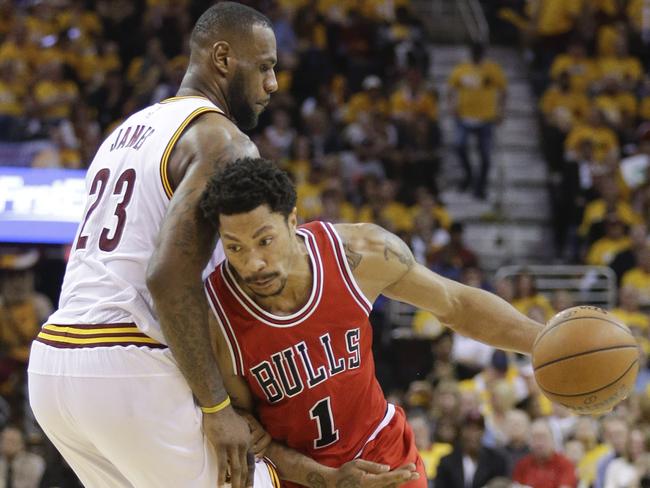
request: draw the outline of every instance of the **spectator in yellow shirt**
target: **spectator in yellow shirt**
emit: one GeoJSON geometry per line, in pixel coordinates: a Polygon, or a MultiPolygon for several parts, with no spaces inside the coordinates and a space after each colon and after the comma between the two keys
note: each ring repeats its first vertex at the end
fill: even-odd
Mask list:
{"type": "Polygon", "coordinates": [[[622,286],[619,291],[619,306],[611,311],[612,315],[629,327],[633,332],[635,336],[643,335],[647,332],[650,325],[650,317],[645,313],[641,311],[639,301],[639,293],[637,289],[629,285],[627,286],[622,286]]]}
{"type": "Polygon", "coordinates": [[[440,459],[450,453],[453,449],[452,444],[444,442],[433,442],[432,440],[430,420],[425,415],[413,415],[408,418],[409,423],[413,431],[415,443],[419,453],[424,463],[427,480],[431,482],[435,479],[440,459]]]}
{"type": "Polygon", "coordinates": [[[636,120],[637,110],[637,98],[630,92],[621,90],[621,84],[616,77],[608,75],[603,82],[604,86],[601,92],[594,100],[594,107],[602,114],[604,119],[608,125],[620,133],[627,129],[631,130],[634,126],[636,120]]]}
{"type": "Polygon", "coordinates": [[[626,272],[623,276],[621,284],[623,288],[629,286],[635,289],[639,295],[639,302],[645,306],[650,305],[650,247],[647,246],[639,252],[637,258],[637,266],[626,272]]]}
{"type": "Polygon", "coordinates": [[[618,253],[630,247],[631,243],[631,239],[626,234],[626,230],[624,222],[619,218],[615,211],[606,216],[604,221],[605,229],[605,236],[594,242],[589,249],[585,260],[588,265],[608,266],[618,253]]]}
{"type": "Polygon", "coordinates": [[[586,93],[592,84],[598,77],[599,72],[594,61],[587,57],[586,48],[582,42],[571,42],[566,53],[558,55],[552,63],[550,73],[552,79],[557,81],[562,73],[568,73],[570,78],[571,88],[577,92],[586,93]]]}
{"type": "Polygon", "coordinates": [[[630,226],[641,223],[641,218],[634,210],[629,203],[621,198],[619,189],[616,182],[611,178],[606,177],[599,180],[597,187],[601,197],[592,201],[586,206],[578,232],[580,237],[587,239],[595,233],[598,233],[594,226],[602,223],[608,213],[613,212],[628,226],[630,226]]]}
{"type": "Polygon", "coordinates": [[[437,96],[435,92],[427,90],[423,82],[421,70],[414,67],[407,70],[405,82],[392,93],[389,102],[391,116],[396,120],[411,121],[418,114],[426,115],[432,122],[438,120],[438,111],[437,96]]]}
{"type": "Polygon", "coordinates": [[[353,205],[346,201],[342,192],[337,186],[324,189],[320,196],[322,213],[316,219],[337,223],[352,223],[357,221],[356,216],[356,210],[353,205]]]}
{"type": "Polygon", "coordinates": [[[51,62],[42,66],[40,72],[40,79],[36,84],[34,91],[34,95],[37,112],[41,118],[48,122],[56,122],[70,117],[73,105],[76,101],[79,95],[78,89],[75,83],[69,80],[64,79],[63,74],[63,66],[57,62],[51,62]]]}
{"type": "Polygon", "coordinates": [[[566,37],[574,28],[582,12],[583,0],[540,0],[536,2],[530,2],[534,5],[533,8],[532,17],[534,21],[537,35],[547,44],[552,40],[564,40],[566,43],[566,37]]]}
{"type": "Polygon", "coordinates": [[[552,84],[544,93],[540,102],[540,107],[546,124],[557,129],[566,135],[574,125],[585,119],[589,111],[589,100],[584,93],[572,90],[570,84],[570,78],[568,72],[562,72],[559,77],[557,83],[552,84]]]}
{"type": "Polygon", "coordinates": [[[485,46],[475,43],[471,48],[471,60],[457,65],[453,70],[448,80],[450,105],[456,120],[456,137],[455,146],[465,174],[461,189],[466,190],[474,184],[474,194],[477,198],[486,199],[487,178],[491,163],[490,155],[492,140],[493,126],[502,119],[507,85],[505,74],[499,65],[485,58],[485,46]],[[473,179],[471,165],[468,153],[469,135],[475,135],[478,139],[481,166],[478,179],[473,179]]]}
{"type": "Polygon", "coordinates": [[[324,168],[320,165],[315,165],[311,168],[307,180],[297,185],[296,189],[297,195],[297,201],[298,215],[302,222],[307,222],[313,220],[322,213],[321,194],[325,186],[325,177],[324,168]]]}
{"type": "Polygon", "coordinates": [[[9,34],[0,45],[0,62],[7,60],[13,60],[16,64],[17,75],[20,81],[26,84],[29,82],[32,68],[36,66],[39,55],[39,51],[38,47],[29,41],[29,34],[24,19],[16,19],[13,28],[9,34]]]}
{"type": "Polygon", "coordinates": [[[394,232],[405,232],[410,231],[413,227],[413,218],[405,205],[395,200],[397,192],[396,186],[394,182],[390,180],[386,180],[381,183],[378,193],[372,196],[368,202],[359,209],[358,220],[362,222],[369,222],[384,226],[394,232]]]}
{"type": "Polygon", "coordinates": [[[630,55],[628,51],[627,41],[625,37],[621,35],[618,39],[615,45],[615,54],[612,56],[604,56],[598,59],[599,78],[613,77],[620,82],[623,89],[629,90],[634,89],[641,78],[643,74],[643,68],[640,61],[635,57],[630,55]]]}
{"type": "Polygon", "coordinates": [[[545,296],[538,292],[536,286],[534,278],[530,273],[526,272],[519,273],[515,280],[515,291],[512,305],[523,314],[528,315],[531,310],[539,307],[543,312],[545,320],[549,319],[556,313],[552,307],[549,300],[545,296]]]}
{"type": "Polygon", "coordinates": [[[410,207],[409,211],[413,217],[421,213],[424,213],[429,215],[437,221],[439,225],[445,229],[449,230],[452,222],[451,217],[442,203],[425,187],[420,186],[415,190],[416,204],[410,207]]]}
{"type": "Polygon", "coordinates": [[[377,75],[369,75],[363,80],[362,85],[363,91],[356,93],[350,97],[344,111],[344,119],[346,123],[352,123],[357,121],[359,114],[363,113],[376,111],[382,114],[388,114],[388,103],[382,92],[382,81],[377,75]]]}
{"type": "Polygon", "coordinates": [[[577,464],[577,476],[584,487],[592,486],[596,479],[597,465],[600,459],[609,452],[609,446],[598,442],[598,423],[595,419],[584,416],[580,416],[576,423],[573,436],[575,440],[581,443],[584,451],[582,458],[577,464]]]}
{"type": "Polygon", "coordinates": [[[597,161],[601,163],[617,158],[619,151],[619,142],[616,133],[605,124],[603,114],[595,107],[593,107],[584,123],[574,126],[567,136],[565,143],[565,151],[567,155],[567,159],[574,159],[579,146],[586,140],[590,140],[594,148],[594,156],[597,161]]]}

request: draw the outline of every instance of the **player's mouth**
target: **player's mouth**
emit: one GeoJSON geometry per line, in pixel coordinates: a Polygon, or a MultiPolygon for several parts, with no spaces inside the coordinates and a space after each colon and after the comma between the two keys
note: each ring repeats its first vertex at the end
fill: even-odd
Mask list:
{"type": "Polygon", "coordinates": [[[275,279],[277,275],[273,275],[262,279],[248,281],[248,284],[256,288],[265,288],[269,286],[275,279]]]}

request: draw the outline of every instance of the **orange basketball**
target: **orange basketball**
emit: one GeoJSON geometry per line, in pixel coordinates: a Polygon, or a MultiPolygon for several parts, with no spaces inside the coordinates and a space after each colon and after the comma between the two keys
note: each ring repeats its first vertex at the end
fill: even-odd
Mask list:
{"type": "Polygon", "coordinates": [[[628,327],[618,321],[606,311],[593,306],[578,306],[563,311],[554,316],[540,332],[533,346],[532,359],[536,380],[543,393],[551,400],[581,414],[600,414],[610,410],[633,390],[639,367],[639,347],[628,327]]]}

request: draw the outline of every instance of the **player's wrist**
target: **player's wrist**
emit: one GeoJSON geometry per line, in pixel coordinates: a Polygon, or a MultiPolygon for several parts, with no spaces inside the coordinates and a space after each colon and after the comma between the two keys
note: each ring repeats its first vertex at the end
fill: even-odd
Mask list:
{"type": "Polygon", "coordinates": [[[226,396],[224,399],[216,403],[205,405],[200,406],[201,411],[205,414],[213,414],[218,413],[231,406],[231,400],[229,396],[226,396]]]}
{"type": "Polygon", "coordinates": [[[320,465],[318,472],[322,478],[325,482],[325,487],[336,487],[338,481],[338,469],[322,465],[320,465]]]}

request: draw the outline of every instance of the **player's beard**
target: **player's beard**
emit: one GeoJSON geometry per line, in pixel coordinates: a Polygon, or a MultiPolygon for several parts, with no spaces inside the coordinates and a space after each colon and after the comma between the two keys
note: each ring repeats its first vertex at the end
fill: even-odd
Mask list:
{"type": "Polygon", "coordinates": [[[258,122],[258,115],[245,97],[245,88],[244,77],[241,71],[238,70],[234,75],[228,91],[228,102],[231,113],[240,129],[247,130],[254,128],[258,122]]]}

